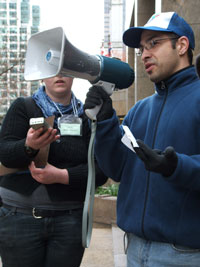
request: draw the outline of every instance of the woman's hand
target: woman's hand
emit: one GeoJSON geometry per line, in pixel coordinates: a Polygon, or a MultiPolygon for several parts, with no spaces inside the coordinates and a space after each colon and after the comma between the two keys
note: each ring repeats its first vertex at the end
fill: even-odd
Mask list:
{"type": "Polygon", "coordinates": [[[48,163],[47,164],[44,168],[37,168],[34,163],[33,160],[29,166],[29,169],[33,178],[34,179],[38,182],[42,184],[52,184],[56,183],[65,184],[69,184],[69,177],[67,169],[63,169],[57,168],[52,165],[48,163]]]}
{"type": "Polygon", "coordinates": [[[43,134],[43,127],[39,128],[40,129],[35,130],[32,128],[29,129],[27,133],[26,141],[26,145],[36,150],[37,150],[55,141],[60,138],[60,135],[57,135],[57,130],[52,128],[52,127],[47,129],[43,134]]]}

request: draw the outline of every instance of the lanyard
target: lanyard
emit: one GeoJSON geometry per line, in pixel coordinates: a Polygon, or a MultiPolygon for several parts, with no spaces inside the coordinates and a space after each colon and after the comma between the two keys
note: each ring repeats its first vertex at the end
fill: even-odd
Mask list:
{"type": "MultiPolygon", "coordinates": [[[[71,101],[73,112],[73,113],[77,118],[78,116],[78,112],[77,107],[75,101],[75,97],[73,94],[71,101]]],[[[62,117],[63,115],[63,114],[57,104],[53,101],[52,101],[57,110],[60,114],[62,117]]]]}

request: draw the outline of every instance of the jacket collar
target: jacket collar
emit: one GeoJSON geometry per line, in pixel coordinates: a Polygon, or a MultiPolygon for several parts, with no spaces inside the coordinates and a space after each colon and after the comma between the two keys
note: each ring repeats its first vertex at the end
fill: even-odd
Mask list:
{"type": "Polygon", "coordinates": [[[196,73],[195,68],[194,66],[189,66],[175,73],[167,79],[155,84],[155,89],[159,95],[162,95],[166,93],[166,90],[167,88],[169,93],[192,82],[199,79],[196,73]]]}

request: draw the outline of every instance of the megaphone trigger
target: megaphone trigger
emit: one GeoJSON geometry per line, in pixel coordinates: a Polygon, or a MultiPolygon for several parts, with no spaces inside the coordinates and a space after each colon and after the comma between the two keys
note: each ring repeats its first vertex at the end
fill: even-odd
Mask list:
{"type": "Polygon", "coordinates": [[[101,81],[96,82],[98,83],[93,84],[94,86],[98,86],[102,88],[109,96],[112,95],[112,94],[115,89],[115,84],[113,84],[113,83],[100,80],[101,81]]]}
{"type": "Polygon", "coordinates": [[[99,112],[101,108],[103,103],[101,104],[96,106],[92,109],[86,109],[85,112],[88,118],[92,120],[92,121],[96,121],[97,119],[97,117],[96,117],[99,112]]]}

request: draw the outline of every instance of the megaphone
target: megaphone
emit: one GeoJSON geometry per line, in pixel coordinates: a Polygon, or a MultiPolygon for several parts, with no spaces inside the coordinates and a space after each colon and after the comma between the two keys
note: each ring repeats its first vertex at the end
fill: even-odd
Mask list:
{"type": "Polygon", "coordinates": [[[76,48],[68,41],[62,28],[58,27],[32,35],[28,42],[25,64],[24,78],[28,81],[40,80],[53,77],[58,75],[79,78],[87,80],[92,84],[100,83],[105,91],[111,96],[113,90],[127,88],[134,82],[134,73],[128,64],[117,59],[98,55],[90,55],[76,48]]]}

